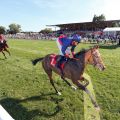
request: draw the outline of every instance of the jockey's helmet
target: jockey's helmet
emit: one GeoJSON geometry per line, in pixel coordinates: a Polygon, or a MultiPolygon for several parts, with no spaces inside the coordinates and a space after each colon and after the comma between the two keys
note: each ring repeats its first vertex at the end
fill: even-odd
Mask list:
{"type": "Polygon", "coordinates": [[[77,35],[73,35],[72,38],[74,41],[79,42],[80,42],[81,38],[81,36],[77,35]]]}
{"type": "Polygon", "coordinates": [[[61,32],[63,31],[58,31],[57,34],[57,36],[59,36],[65,33],[61,32]]]}

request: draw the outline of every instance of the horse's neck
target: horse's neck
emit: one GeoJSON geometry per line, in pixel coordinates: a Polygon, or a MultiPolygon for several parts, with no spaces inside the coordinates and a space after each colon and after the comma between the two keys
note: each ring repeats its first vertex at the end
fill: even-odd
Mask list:
{"type": "Polygon", "coordinates": [[[91,51],[90,50],[86,52],[85,55],[85,63],[88,64],[89,63],[90,65],[89,60],[91,56],[91,51]]]}
{"type": "Polygon", "coordinates": [[[79,57],[76,57],[81,60],[79,61],[85,64],[85,65],[88,64],[89,59],[91,55],[90,52],[91,51],[88,51],[84,53],[77,56],[79,57]]]}

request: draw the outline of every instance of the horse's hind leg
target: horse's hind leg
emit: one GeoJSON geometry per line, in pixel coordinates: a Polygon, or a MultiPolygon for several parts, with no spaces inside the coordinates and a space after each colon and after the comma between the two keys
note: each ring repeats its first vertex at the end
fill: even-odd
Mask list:
{"type": "Polygon", "coordinates": [[[56,88],[53,81],[52,74],[52,70],[51,69],[47,70],[44,68],[44,69],[48,76],[50,80],[50,82],[54,88],[57,94],[60,95],[62,94],[56,89],[56,88]]]}
{"type": "Polygon", "coordinates": [[[4,51],[6,51],[9,55],[10,56],[11,55],[9,51],[5,48],[4,51]]]}
{"type": "Polygon", "coordinates": [[[76,90],[77,88],[72,85],[63,77],[61,77],[72,89],[76,90]]]}
{"type": "Polygon", "coordinates": [[[4,52],[2,51],[3,56],[4,54],[5,59],[7,59],[7,57],[6,57],[4,52]]]}

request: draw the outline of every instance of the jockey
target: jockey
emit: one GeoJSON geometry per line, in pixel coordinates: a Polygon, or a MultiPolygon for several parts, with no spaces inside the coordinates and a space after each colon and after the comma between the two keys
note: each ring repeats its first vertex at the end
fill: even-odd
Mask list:
{"type": "Polygon", "coordinates": [[[4,34],[0,34],[0,43],[4,43],[5,39],[6,38],[2,35],[4,34]]]}
{"type": "Polygon", "coordinates": [[[6,45],[4,46],[8,48],[8,44],[7,46],[5,38],[3,34],[0,34],[0,47],[4,47],[2,46],[6,45]]]}
{"type": "Polygon", "coordinates": [[[76,46],[80,43],[81,37],[82,36],[80,36],[76,34],[75,34],[70,38],[66,37],[61,31],[61,34],[57,40],[56,43],[57,41],[58,49],[59,47],[61,57],[60,58],[57,64],[57,66],[61,71],[63,76],[62,68],[61,70],[61,64],[63,60],[64,62],[65,58],[69,58],[69,57],[72,52],[72,58],[74,58],[74,50],[76,46]]]}

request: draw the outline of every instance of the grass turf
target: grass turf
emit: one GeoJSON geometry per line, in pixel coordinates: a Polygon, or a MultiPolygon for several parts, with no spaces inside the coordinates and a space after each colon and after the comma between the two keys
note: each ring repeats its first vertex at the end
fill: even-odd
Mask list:
{"type": "MultiPolygon", "coordinates": [[[[62,92],[62,96],[57,96],[54,91],[54,90],[49,82],[47,75],[44,72],[40,63],[35,67],[33,67],[30,60],[38,57],[42,57],[50,53],[59,53],[55,42],[51,41],[19,40],[10,40],[8,41],[10,49],[12,56],[5,60],[1,53],[0,56],[0,67],[1,65],[0,74],[0,103],[10,114],[15,120],[47,120],[45,119],[54,120],[84,120],[84,103],[83,92],[80,90],[74,91],[63,82],[60,77],[55,74],[53,75],[55,80],[55,84],[57,88],[62,92]]],[[[92,82],[96,96],[97,101],[101,108],[100,116],[101,120],[118,120],[120,117],[120,93],[119,89],[120,81],[119,83],[120,77],[120,62],[119,64],[120,56],[120,48],[115,45],[113,46],[101,45],[100,50],[102,56],[105,64],[107,68],[104,72],[100,72],[91,66],[87,66],[86,72],[91,76],[92,82]]],[[[81,44],[76,48],[76,52],[77,51],[82,48],[88,48],[92,44],[81,44]]]]}

